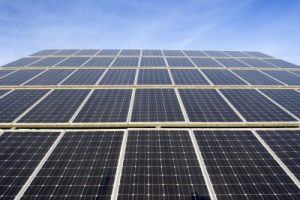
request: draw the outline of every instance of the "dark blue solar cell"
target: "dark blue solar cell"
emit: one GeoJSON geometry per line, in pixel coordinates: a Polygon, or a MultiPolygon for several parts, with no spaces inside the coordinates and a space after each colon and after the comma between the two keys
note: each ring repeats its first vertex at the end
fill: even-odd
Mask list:
{"type": "Polygon", "coordinates": [[[171,79],[170,79],[168,71],[164,69],[140,69],[139,71],[138,80],[137,84],[143,84],[147,85],[152,84],[158,85],[163,84],[172,84],[171,79]]]}
{"type": "Polygon", "coordinates": [[[193,63],[187,58],[177,57],[178,58],[172,57],[168,57],[166,58],[169,66],[172,67],[194,67],[193,63]]]}
{"type": "Polygon", "coordinates": [[[100,51],[97,55],[104,56],[114,56],[118,54],[120,50],[121,49],[104,49],[100,51]]]}
{"type": "Polygon", "coordinates": [[[247,85],[247,84],[235,75],[230,71],[226,70],[213,70],[203,69],[204,74],[216,85],[247,85]]]}
{"type": "Polygon", "coordinates": [[[14,70],[0,70],[0,78],[7,75],[8,74],[14,72],[14,70]]]}
{"type": "Polygon", "coordinates": [[[43,71],[44,70],[20,70],[11,74],[0,79],[0,85],[17,85],[21,84],[37,75],[43,71]]]}
{"type": "Polygon", "coordinates": [[[69,67],[76,66],[80,66],[88,60],[91,58],[89,57],[71,57],[69,58],[68,58],[57,65],[58,66],[64,66],[69,67]]]}
{"type": "Polygon", "coordinates": [[[277,67],[288,68],[300,68],[300,66],[280,59],[261,59],[263,60],[274,65],[279,66],[277,67]]]}
{"type": "Polygon", "coordinates": [[[230,57],[230,56],[221,51],[204,51],[205,53],[212,57],[230,57]]]}
{"type": "Polygon", "coordinates": [[[167,56],[184,56],[184,55],[181,50],[163,50],[164,55],[167,56]]]}
{"type": "Polygon", "coordinates": [[[246,51],[244,52],[253,56],[253,57],[262,58],[271,58],[273,57],[266,54],[259,52],[250,51],[246,51]]]}
{"type": "Polygon", "coordinates": [[[251,57],[253,56],[244,53],[240,51],[222,51],[225,53],[233,57],[251,57]]]}
{"type": "Polygon", "coordinates": [[[142,55],[145,56],[163,56],[162,51],[160,50],[152,50],[146,49],[142,51],[142,55]]]}
{"type": "Polygon", "coordinates": [[[140,66],[155,67],[165,67],[166,65],[165,60],[164,62],[164,58],[160,57],[143,57],[141,58],[141,62],[140,66]]]}
{"type": "Polygon", "coordinates": [[[92,56],[96,54],[100,49],[85,49],[81,50],[74,55],[85,56],[92,56]]]}
{"type": "Polygon", "coordinates": [[[52,54],[53,55],[67,56],[72,55],[79,51],[79,49],[65,49],[61,50],[52,54]]]}
{"type": "Polygon", "coordinates": [[[211,58],[191,58],[191,60],[197,65],[195,66],[202,67],[222,67],[222,68],[224,67],[217,62],[211,58]]]}
{"type": "Polygon", "coordinates": [[[264,67],[277,68],[277,67],[273,65],[263,61],[263,60],[258,59],[254,58],[239,58],[239,60],[240,60],[251,66],[255,67],[259,67],[264,68],[264,67]]]}
{"type": "Polygon", "coordinates": [[[119,57],[113,62],[112,66],[126,66],[130,67],[131,66],[138,66],[139,61],[139,57],[119,57]]]}
{"type": "Polygon", "coordinates": [[[139,56],[141,51],[142,50],[134,49],[123,49],[122,51],[121,49],[120,55],[123,56],[139,56]]]}
{"type": "Polygon", "coordinates": [[[187,56],[196,57],[207,57],[207,55],[201,51],[193,50],[184,50],[184,52],[187,56]]]}
{"type": "Polygon", "coordinates": [[[65,59],[67,57],[45,57],[47,58],[43,58],[43,59],[36,62],[28,66],[33,67],[38,67],[53,66],[65,59]]]}
{"type": "Polygon", "coordinates": [[[47,56],[52,54],[60,50],[56,49],[45,49],[47,50],[42,50],[33,54],[30,55],[32,56],[47,56]]]}
{"type": "Polygon", "coordinates": [[[54,85],[58,84],[72,72],[75,71],[72,69],[50,69],[48,70],[32,80],[29,82],[25,84],[27,85],[54,85]]]}
{"type": "Polygon", "coordinates": [[[172,69],[171,71],[175,84],[190,85],[209,85],[209,84],[202,74],[196,69],[172,69]]]}
{"type": "Polygon", "coordinates": [[[222,64],[227,67],[249,67],[249,65],[247,65],[244,63],[236,59],[232,58],[216,58],[216,60],[222,64]]]}
{"type": "Polygon", "coordinates": [[[262,71],[269,75],[289,85],[300,85],[300,77],[287,71],[283,71],[267,70],[262,71]]]}
{"type": "Polygon", "coordinates": [[[260,72],[261,71],[253,70],[233,70],[234,74],[235,73],[251,84],[254,85],[281,85],[283,84],[279,82],[260,72]]]}
{"type": "Polygon", "coordinates": [[[94,57],[86,63],[85,62],[84,66],[89,66],[94,67],[92,66],[99,67],[106,67],[110,66],[110,65],[114,58],[112,57],[94,57]]]}
{"type": "Polygon", "coordinates": [[[1,66],[3,67],[23,67],[28,65],[41,59],[43,57],[25,57],[27,58],[22,58],[18,60],[14,61],[4,65],[1,66]]]}
{"type": "Polygon", "coordinates": [[[68,78],[61,84],[63,85],[93,85],[97,82],[104,71],[104,69],[80,69],[77,71],[68,78]]]}
{"type": "Polygon", "coordinates": [[[136,73],[136,70],[134,69],[109,69],[101,80],[99,84],[100,85],[129,85],[134,84],[135,77],[136,73]]]}

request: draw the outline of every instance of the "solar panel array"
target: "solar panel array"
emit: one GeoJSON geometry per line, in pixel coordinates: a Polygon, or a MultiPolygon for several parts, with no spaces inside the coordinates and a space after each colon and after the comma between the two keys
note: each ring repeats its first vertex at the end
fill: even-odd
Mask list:
{"type": "Polygon", "coordinates": [[[4,65],[0,69],[0,199],[166,199],[300,199],[300,66],[259,52],[249,51],[221,51],[130,49],[46,49],[4,65]]]}

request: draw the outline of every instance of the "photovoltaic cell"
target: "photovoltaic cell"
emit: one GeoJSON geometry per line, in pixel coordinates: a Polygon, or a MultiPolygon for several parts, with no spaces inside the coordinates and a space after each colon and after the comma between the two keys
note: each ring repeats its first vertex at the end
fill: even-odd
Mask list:
{"type": "Polygon", "coordinates": [[[226,70],[209,70],[203,69],[204,74],[216,85],[246,85],[246,83],[239,78],[230,71],[226,70]]]}
{"type": "Polygon", "coordinates": [[[137,89],[135,95],[134,104],[133,108],[131,122],[150,122],[171,121],[184,121],[183,115],[180,107],[174,89],[137,89]]]}
{"type": "Polygon", "coordinates": [[[263,61],[263,60],[258,59],[254,58],[240,58],[238,59],[254,67],[259,67],[264,68],[268,67],[273,68],[277,68],[277,67],[273,65],[263,61]]]}
{"type": "Polygon", "coordinates": [[[276,102],[295,115],[299,118],[300,118],[300,93],[294,90],[290,90],[276,89],[271,90],[267,89],[269,90],[262,90],[263,94],[264,93],[276,102]]]}
{"type": "Polygon", "coordinates": [[[164,55],[167,56],[184,56],[184,55],[181,50],[163,50],[164,55]]]}
{"type": "Polygon", "coordinates": [[[49,91],[47,90],[15,90],[9,94],[4,97],[0,99],[0,123],[7,123],[11,122],[24,112],[39,99],[49,91]]]}
{"type": "Polygon", "coordinates": [[[104,49],[100,51],[97,55],[104,56],[114,56],[118,54],[120,50],[121,49],[104,49]]]}
{"type": "Polygon", "coordinates": [[[6,94],[9,90],[0,90],[0,99],[2,95],[6,94]]]}
{"type": "Polygon", "coordinates": [[[143,56],[163,56],[162,51],[160,50],[143,50],[142,53],[143,56]]]}
{"type": "Polygon", "coordinates": [[[122,139],[122,135],[123,131],[90,131],[86,132],[66,132],[65,134],[39,172],[25,193],[22,199],[42,199],[51,197],[54,199],[110,199],[116,171],[122,139]]]}
{"type": "Polygon", "coordinates": [[[71,57],[69,58],[68,58],[57,65],[55,66],[65,66],[67,67],[80,66],[87,61],[90,57],[71,57]]]}
{"type": "Polygon", "coordinates": [[[196,57],[206,57],[208,56],[201,51],[193,50],[184,50],[184,52],[187,56],[196,57]]]}
{"type": "Polygon", "coordinates": [[[0,70],[0,78],[14,71],[15,70],[0,70]]]}
{"type": "Polygon", "coordinates": [[[49,123],[68,122],[81,104],[89,92],[89,90],[69,90],[66,89],[62,90],[55,90],[52,92],[24,116],[17,122],[24,123],[43,123],[41,122],[49,123]]]}
{"type": "Polygon", "coordinates": [[[221,51],[204,51],[205,53],[212,57],[231,57],[221,51]]]}
{"type": "Polygon", "coordinates": [[[139,57],[119,57],[113,62],[112,66],[134,66],[134,67],[138,66],[139,61],[139,57]]]}
{"type": "Polygon", "coordinates": [[[136,71],[135,69],[109,69],[101,80],[99,84],[100,85],[129,85],[134,84],[135,77],[136,71]]]}
{"type": "Polygon", "coordinates": [[[164,58],[160,57],[142,57],[141,60],[141,64],[139,65],[143,66],[160,67],[165,67],[166,65],[165,60],[164,62],[164,58]]]}
{"type": "Polygon", "coordinates": [[[209,199],[209,195],[205,183],[191,140],[187,131],[149,130],[129,131],[127,144],[118,197],[118,200],[131,199],[204,199],[209,199]]]}
{"type": "Polygon", "coordinates": [[[229,55],[233,57],[253,57],[240,51],[222,51],[229,55]]]}
{"type": "Polygon", "coordinates": [[[277,67],[288,68],[299,68],[300,66],[294,64],[280,59],[262,59],[265,61],[274,65],[279,66],[277,67]]]}
{"type": "Polygon", "coordinates": [[[198,70],[194,69],[172,69],[171,71],[175,84],[186,85],[209,85],[209,84],[204,77],[198,70]]]}
{"type": "Polygon", "coordinates": [[[233,105],[242,115],[247,121],[295,121],[295,119],[280,108],[272,102],[255,90],[245,89],[222,89],[221,91],[226,97],[233,105]]]}
{"type": "Polygon", "coordinates": [[[35,76],[42,72],[44,70],[20,70],[0,79],[0,85],[17,85],[21,84],[35,76]]]}
{"type": "Polygon", "coordinates": [[[189,119],[192,122],[240,122],[241,120],[233,110],[217,92],[216,90],[206,89],[179,89],[179,92],[189,119]]]}
{"type": "Polygon", "coordinates": [[[262,71],[269,75],[289,85],[300,85],[300,77],[287,71],[282,71],[268,70],[264,70],[266,71],[262,71]]]}
{"type": "Polygon", "coordinates": [[[151,84],[155,84],[159,85],[160,84],[172,84],[172,83],[167,70],[163,69],[140,69],[139,71],[138,80],[137,84],[143,84],[147,85],[151,84]]]}
{"type": "Polygon", "coordinates": [[[200,150],[215,192],[218,199],[294,199],[298,199],[299,195],[299,189],[279,165],[256,138],[250,131],[206,131],[194,131],[200,150]]]}
{"type": "Polygon", "coordinates": [[[114,58],[112,57],[94,57],[86,63],[85,62],[84,66],[88,66],[103,67],[109,67],[114,58]]]}
{"type": "Polygon", "coordinates": [[[178,58],[172,57],[168,57],[166,58],[169,66],[172,67],[194,67],[193,63],[187,58],[179,57],[178,58]]]}
{"type": "Polygon", "coordinates": [[[103,73],[105,71],[102,69],[79,69],[61,84],[64,85],[94,85],[98,80],[103,73]]]}
{"type": "Polygon", "coordinates": [[[130,89],[103,89],[99,90],[95,90],[75,119],[74,122],[126,122],[128,113],[132,90],[130,89]]]}
{"type": "Polygon", "coordinates": [[[300,152],[299,148],[300,144],[300,130],[259,130],[258,133],[262,138],[275,153],[283,162],[298,179],[299,181],[300,177],[300,167],[299,163],[300,159],[300,152]]]}
{"type": "Polygon", "coordinates": [[[85,56],[92,56],[96,54],[99,50],[100,49],[85,49],[81,50],[74,55],[85,56]]]}
{"type": "Polygon", "coordinates": [[[259,52],[249,51],[244,52],[258,58],[271,58],[273,57],[266,54],[259,52]]]}
{"type": "Polygon", "coordinates": [[[140,55],[140,51],[142,50],[134,49],[125,49],[121,50],[121,51],[120,55],[123,56],[139,56],[140,55]]]}
{"type": "Polygon", "coordinates": [[[227,67],[250,67],[244,63],[239,61],[239,60],[232,58],[217,58],[216,60],[222,64],[227,67]]]}
{"type": "Polygon", "coordinates": [[[210,58],[191,58],[192,61],[199,67],[222,67],[223,69],[223,66],[218,63],[214,60],[210,58]]]}
{"type": "Polygon", "coordinates": [[[51,55],[55,55],[66,56],[72,55],[79,51],[79,49],[62,49],[64,50],[59,50],[61,51],[56,52],[53,54],[51,55]]]}
{"type": "Polygon", "coordinates": [[[50,69],[45,72],[32,80],[25,85],[55,85],[59,83],[65,78],[73,71],[75,71],[72,69],[50,69]]]}
{"type": "Polygon", "coordinates": [[[53,66],[65,59],[67,57],[46,57],[28,66],[33,67],[38,67],[53,66]]]}
{"type": "Polygon", "coordinates": [[[249,83],[253,85],[281,85],[283,84],[279,82],[260,72],[261,71],[251,70],[233,70],[233,72],[237,74],[249,83]]]}
{"type": "Polygon", "coordinates": [[[3,67],[23,67],[28,65],[42,58],[40,57],[24,57],[26,58],[22,58],[18,60],[14,61],[4,65],[1,66],[3,67]]]}
{"type": "Polygon", "coordinates": [[[47,56],[52,54],[60,50],[56,49],[45,49],[47,50],[42,50],[37,52],[33,54],[30,55],[32,56],[47,56]]]}
{"type": "Polygon", "coordinates": [[[0,138],[0,192],[1,190],[0,197],[1,199],[10,200],[14,199],[25,183],[49,149],[54,142],[57,137],[59,133],[57,132],[5,132],[0,138]]]}
{"type": "Polygon", "coordinates": [[[300,75],[300,71],[289,71],[291,72],[298,75],[299,77],[300,75]]]}

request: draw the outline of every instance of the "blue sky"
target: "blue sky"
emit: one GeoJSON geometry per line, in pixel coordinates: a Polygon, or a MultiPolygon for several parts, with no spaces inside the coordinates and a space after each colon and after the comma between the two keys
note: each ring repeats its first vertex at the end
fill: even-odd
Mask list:
{"type": "Polygon", "coordinates": [[[0,0],[0,65],[42,49],[51,48],[144,48],[177,49],[224,50],[256,50],[300,64],[300,0],[294,0],[170,0],[93,0],[0,0]]]}

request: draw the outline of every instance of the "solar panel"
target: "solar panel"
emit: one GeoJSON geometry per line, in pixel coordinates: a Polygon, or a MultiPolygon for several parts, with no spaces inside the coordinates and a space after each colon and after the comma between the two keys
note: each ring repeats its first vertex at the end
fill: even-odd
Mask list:
{"type": "Polygon", "coordinates": [[[231,57],[221,51],[204,51],[205,53],[212,57],[231,57]]]}
{"type": "Polygon", "coordinates": [[[121,50],[121,51],[120,55],[123,56],[139,56],[140,55],[140,51],[142,50],[134,49],[125,49],[121,50]]]}
{"type": "Polygon", "coordinates": [[[291,72],[299,76],[300,75],[300,71],[288,71],[291,72]]]}
{"type": "Polygon", "coordinates": [[[45,49],[47,50],[42,50],[37,52],[33,54],[30,55],[32,56],[47,56],[53,54],[55,52],[60,51],[57,49],[45,49]]]}
{"type": "Polygon", "coordinates": [[[195,152],[187,131],[167,131],[162,130],[158,131],[152,130],[140,130],[138,131],[129,131],[124,163],[118,197],[119,200],[128,199],[209,199],[209,195],[205,183],[203,175],[199,166],[195,152]]]}
{"type": "Polygon", "coordinates": [[[233,110],[217,92],[216,90],[208,89],[178,89],[183,102],[186,111],[190,121],[193,122],[240,122],[241,120],[233,110]]]}
{"type": "Polygon", "coordinates": [[[253,70],[233,70],[233,72],[237,74],[249,83],[253,85],[282,85],[281,83],[260,72],[261,71],[253,70]]]}
{"type": "Polygon", "coordinates": [[[251,66],[256,67],[266,68],[268,67],[273,68],[277,68],[277,67],[273,65],[263,61],[263,60],[258,59],[254,58],[241,58],[238,60],[240,60],[246,63],[251,66]]]}
{"type": "Polygon", "coordinates": [[[280,59],[262,59],[265,61],[274,65],[279,66],[277,67],[288,68],[299,68],[300,66],[294,64],[280,59]]]}
{"type": "Polygon", "coordinates": [[[100,90],[95,90],[79,113],[75,118],[74,122],[126,122],[128,113],[132,90],[130,89],[102,89],[100,90]]]}
{"type": "Polygon", "coordinates": [[[2,95],[6,94],[9,90],[0,90],[0,97],[1,99],[2,95]]]}
{"type": "Polygon", "coordinates": [[[50,69],[45,72],[32,80],[29,82],[25,84],[28,85],[55,85],[59,83],[65,78],[73,71],[75,70],[71,69],[50,69]]]}
{"type": "Polygon", "coordinates": [[[297,199],[299,196],[299,189],[279,165],[250,131],[207,131],[194,131],[201,153],[209,175],[217,197],[219,199],[297,199]]]}
{"type": "Polygon", "coordinates": [[[49,123],[68,122],[81,104],[82,102],[89,92],[89,90],[70,90],[64,89],[66,90],[55,90],[52,92],[17,122],[26,123],[40,123],[44,122],[49,123]]]}
{"type": "Polygon", "coordinates": [[[118,54],[120,50],[121,49],[104,49],[100,51],[97,55],[102,56],[114,56],[118,54]]]}
{"type": "Polygon", "coordinates": [[[15,119],[25,111],[39,99],[49,91],[47,90],[14,90],[14,91],[4,97],[0,99],[0,123],[7,123],[11,122],[15,119]]]}
{"type": "Polygon", "coordinates": [[[172,67],[194,67],[193,63],[187,58],[177,57],[179,58],[172,57],[168,57],[166,58],[169,66],[172,67]]]}
{"type": "Polygon", "coordinates": [[[14,70],[0,70],[0,78],[7,75],[8,74],[14,72],[14,70]]]}
{"type": "Polygon", "coordinates": [[[246,120],[251,122],[254,121],[295,121],[295,119],[280,108],[272,102],[255,90],[247,89],[222,89],[221,91],[231,103],[242,115],[246,120]]]}
{"type": "Polygon", "coordinates": [[[17,85],[21,84],[37,75],[43,71],[44,70],[19,70],[11,74],[0,79],[0,85],[17,85]]]}
{"type": "Polygon", "coordinates": [[[144,85],[153,84],[171,84],[171,80],[169,76],[168,71],[164,69],[140,69],[137,83],[140,84],[146,84],[144,85]]]}
{"type": "Polygon", "coordinates": [[[184,55],[181,50],[163,50],[164,55],[167,56],[184,56],[184,55]]]}
{"type": "Polygon", "coordinates": [[[272,57],[266,54],[259,52],[249,51],[244,52],[258,58],[272,58],[272,57]]]}
{"type": "Polygon", "coordinates": [[[105,67],[109,67],[114,58],[112,57],[94,57],[86,63],[84,65],[85,67],[88,66],[105,67]]]}
{"type": "Polygon", "coordinates": [[[171,71],[175,84],[188,85],[209,85],[209,84],[204,77],[198,70],[194,69],[172,69],[171,71]]]}
{"type": "Polygon", "coordinates": [[[191,50],[184,50],[184,52],[187,56],[196,57],[207,57],[207,55],[201,51],[191,50]]]}
{"type": "Polygon", "coordinates": [[[222,51],[225,53],[233,57],[251,57],[253,56],[243,53],[245,52],[237,51],[222,51]]]}
{"type": "Polygon", "coordinates": [[[239,61],[239,60],[232,58],[216,58],[218,59],[215,59],[223,65],[227,67],[249,67],[249,65],[247,65],[244,63],[239,61]]]}
{"type": "Polygon", "coordinates": [[[51,197],[55,199],[109,199],[111,195],[122,139],[122,131],[88,131],[86,132],[67,132],[61,140],[41,169],[27,190],[24,194],[23,198],[28,199],[41,199],[51,197]]]}
{"type": "Polygon", "coordinates": [[[102,85],[130,85],[134,84],[135,77],[136,73],[136,70],[134,69],[109,69],[101,80],[99,84],[102,85]]]}
{"type": "Polygon", "coordinates": [[[146,122],[175,121],[184,121],[183,115],[180,108],[174,89],[136,89],[135,97],[134,102],[131,120],[133,122],[146,122]]]}
{"type": "Polygon", "coordinates": [[[143,56],[163,56],[162,51],[160,50],[143,50],[142,53],[143,56]]]}
{"type": "Polygon", "coordinates": [[[246,83],[239,78],[230,71],[226,70],[209,70],[203,69],[204,74],[216,85],[246,85],[246,83]]]}
{"type": "Polygon", "coordinates": [[[81,50],[74,55],[85,56],[92,56],[96,54],[99,50],[100,49],[85,49],[81,50]]]}
{"type": "Polygon", "coordinates": [[[67,57],[46,57],[38,61],[33,63],[34,64],[28,65],[31,67],[40,67],[53,66],[65,59],[67,57]]]}
{"type": "Polygon", "coordinates": [[[90,57],[70,57],[68,58],[57,65],[55,66],[60,66],[73,67],[80,66],[87,61],[90,57]]]}
{"type": "Polygon", "coordinates": [[[98,80],[103,73],[104,71],[104,69],[79,69],[62,83],[62,85],[94,85],[98,80]]]}
{"type": "Polygon", "coordinates": [[[258,132],[258,133],[268,145],[276,154],[281,160],[298,179],[299,181],[300,177],[300,167],[299,163],[300,159],[300,152],[299,148],[300,142],[300,131],[298,130],[261,130],[256,132],[258,132]]]}
{"type": "Polygon", "coordinates": [[[214,60],[210,58],[191,58],[191,60],[197,65],[195,66],[202,67],[224,67],[218,63],[214,60]]]}
{"type": "Polygon", "coordinates": [[[266,71],[262,71],[269,75],[289,85],[300,85],[300,77],[287,71],[282,71],[268,70],[264,70],[266,71]]]}
{"type": "Polygon", "coordinates": [[[300,93],[294,90],[289,90],[275,89],[271,90],[267,89],[269,90],[262,90],[266,95],[270,97],[286,109],[295,115],[300,118],[300,93]]]}
{"type": "Polygon", "coordinates": [[[79,49],[65,49],[61,50],[52,54],[53,55],[68,56],[72,55],[79,51],[79,49]]]}
{"type": "Polygon", "coordinates": [[[0,140],[0,172],[1,176],[0,177],[0,199],[14,199],[25,183],[49,149],[54,142],[58,135],[58,132],[52,132],[6,132],[1,135],[0,140]]]}
{"type": "Polygon", "coordinates": [[[154,67],[165,67],[166,65],[165,60],[164,62],[164,58],[160,57],[142,57],[141,60],[141,64],[140,64],[141,66],[154,67]]]}
{"type": "Polygon", "coordinates": [[[24,57],[26,58],[22,58],[17,60],[1,66],[4,67],[23,67],[28,65],[34,62],[39,60],[40,59],[42,58],[40,57],[24,57]]]}
{"type": "Polygon", "coordinates": [[[112,66],[128,66],[128,67],[130,66],[137,67],[139,62],[139,57],[119,57],[113,62],[112,66]]]}

